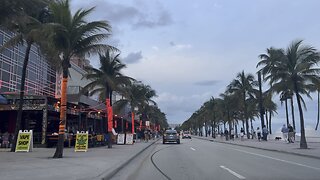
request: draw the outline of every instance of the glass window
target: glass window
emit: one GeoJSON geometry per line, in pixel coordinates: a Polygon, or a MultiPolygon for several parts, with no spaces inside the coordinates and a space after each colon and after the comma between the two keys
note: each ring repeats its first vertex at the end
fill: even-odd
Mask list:
{"type": "Polygon", "coordinates": [[[0,45],[3,45],[3,36],[4,35],[0,34],[0,45]]]}
{"type": "Polygon", "coordinates": [[[2,66],[2,70],[3,69],[7,71],[10,71],[10,64],[6,63],[7,62],[3,62],[2,66]]]}
{"type": "Polygon", "coordinates": [[[2,80],[6,82],[9,82],[10,78],[10,74],[8,72],[4,71],[2,71],[2,80]]]}

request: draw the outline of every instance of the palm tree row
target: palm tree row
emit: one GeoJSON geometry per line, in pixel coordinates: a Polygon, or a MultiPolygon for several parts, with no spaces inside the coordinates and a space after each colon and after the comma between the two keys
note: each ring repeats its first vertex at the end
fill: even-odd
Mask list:
{"type": "MultiPolygon", "coordinates": [[[[302,41],[294,41],[287,49],[275,48],[272,47],[267,49],[267,53],[259,55],[261,60],[256,66],[262,68],[258,70],[263,76],[264,82],[267,82],[270,88],[262,95],[263,109],[263,113],[259,113],[259,90],[257,89],[258,83],[252,74],[245,74],[243,70],[227,87],[225,92],[218,98],[213,98],[208,101],[187,120],[182,124],[185,129],[191,128],[196,130],[195,126],[202,127],[204,121],[211,121],[214,131],[218,124],[224,124],[228,123],[230,127],[235,126],[241,121],[249,139],[249,120],[252,128],[252,120],[261,116],[265,116],[266,121],[265,125],[269,128],[269,132],[272,133],[271,126],[271,119],[277,111],[277,106],[272,100],[273,94],[280,94],[280,101],[285,102],[286,110],[287,124],[289,124],[289,120],[287,100],[289,99],[291,103],[292,122],[295,130],[296,127],[294,113],[294,96],[297,103],[299,112],[301,136],[300,143],[300,148],[308,148],[305,136],[304,118],[302,106],[306,107],[302,94],[311,98],[311,92],[319,91],[320,80],[319,77],[320,69],[316,66],[320,60],[320,54],[313,46],[302,45],[302,41]],[[214,100],[214,106],[208,104],[214,100]],[[230,100],[233,103],[229,104],[230,100]]],[[[318,116],[316,130],[319,122],[319,114],[318,116]]],[[[319,105],[319,97],[318,102],[319,105]]]]}
{"type": "MultiPolygon", "coordinates": [[[[0,9],[2,14],[0,21],[2,27],[15,33],[17,35],[1,48],[2,49],[21,43],[27,44],[21,82],[20,97],[20,102],[15,133],[15,139],[11,151],[15,151],[16,139],[20,128],[19,126],[21,122],[25,80],[26,70],[28,63],[31,46],[34,44],[39,47],[50,63],[62,71],[61,105],[60,112],[59,135],[58,144],[53,158],[63,158],[63,145],[66,122],[67,88],[69,69],[71,66],[70,61],[71,57],[76,56],[80,57],[89,56],[93,54],[99,54],[100,58],[101,67],[98,69],[90,67],[86,68],[88,74],[84,77],[92,81],[84,89],[89,90],[91,95],[98,93],[100,98],[106,99],[106,106],[109,108],[107,112],[112,115],[112,97],[112,93],[116,91],[123,95],[133,108],[140,105],[146,107],[151,100],[156,94],[149,86],[142,85],[142,83],[138,83],[132,78],[125,76],[120,72],[125,66],[118,58],[120,54],[114,55],[118,50],[111,46],[101,42],[110,36],[111,28],[108,21],[93,21],[89,22],[85,19],[94,11],[94,8],[84,9],[79,9],[73,14],[71,13],[69,0],[57,0],[53,1],[41,0],[32,0],[27,3],[22,3],[25,1],[15,0],[5,1],[1,1],[0,9]],[[137,100],[133,90],[136,86],[143,86],[144,93],[144,97],[137,100]]],[[[112,128],[109,124],[108,131],[110,134],[112,128]]],[[[165,118],[161,117],[162,121],[166,122],[165,118]]]]}

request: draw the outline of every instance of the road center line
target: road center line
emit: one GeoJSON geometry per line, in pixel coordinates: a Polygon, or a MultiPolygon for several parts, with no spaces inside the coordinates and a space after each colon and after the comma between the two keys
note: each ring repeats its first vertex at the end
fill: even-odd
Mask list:
{"type": "Polygon", "coordinates": [[[227,170],[228,172],[240,179],[247,179],[245,177],[237,173],[226,167],[221,165],[220,167],[223,169],[227,170]]]}
{"type": "Polygon", "coordinates": [[[197,150],[192,147],[189,148],[194,151],[197,150]]]}
{"type": "Polygon", "coordinates": [[[289,161],[285,160],[272,157],[260,154],[249,152],[242,150],[233,148],[229,148],[231,149],[245,153],[258,156],[271,159],[274,160],[280,161],[283,162],[290,164],[292,164],[304,167],[310,168],[316,170],[318,170],[319,172],[320,168],[315,167],[306,165],[305,164],[295,163],[297,162],[289,161]]]}

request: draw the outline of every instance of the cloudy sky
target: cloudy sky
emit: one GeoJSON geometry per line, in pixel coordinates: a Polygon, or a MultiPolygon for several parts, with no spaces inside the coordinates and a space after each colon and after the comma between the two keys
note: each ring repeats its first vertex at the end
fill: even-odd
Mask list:
{"type": "MultiPolygon", "coordinates": [[[[193,112],[212,96],[217,97],[220,93],[224,92],[226,87],[239,71],[243,70],[247,73],[255,73],[259,54],[264,53],[267,48],[272,46],[285,49],[293,40],[303,39],[305,43],[320,49],[320,10],[320,1],[316,0],[112,0],[71,0],[72,9],[85,8],[96,6],[94,13],[92,13],[91,20],[108,20],[113,28],[112,37],[106,42],[120,49],[123,62],[127,64],[127,68],[124,73],[141,81],[155,89],[158,95],[156,100],[162,111],[166,113],[169,123],[181,123],[190,117],[193,112]]],[[[309,111],[307,115],[309,124],[313,125],[316,117],[314,103],[308,102],[309,111]]],[[[278,119],[284,119],[283,110],[279,109],[278,119]]],[[[97,61],[93,60],[92,65],[98,66],[97,61]]]]}

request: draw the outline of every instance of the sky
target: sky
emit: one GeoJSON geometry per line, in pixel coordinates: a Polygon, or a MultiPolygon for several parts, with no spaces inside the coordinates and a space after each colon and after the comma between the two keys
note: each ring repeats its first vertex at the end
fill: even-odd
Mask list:
{"type": "MultiPolygon", "coordinates": [[[[151,86],[156,91],[158,96],[154,99],[160,108],[167,116],[168,122],[177,124],[182,123],[186,120],[206,101],[212,97],[217,97],[225,91],[227,85],[235,78],[237,73],[242,72],[256,74],[257,70],[256,65],[259,60],[258,56],[266,51],[268,47],[287,48],[292,41],[302,39],[306,45],[311,45],[320,50],[320,25],[319,21],[320,13],[320,1],[314,0],[186,0],[71,0],[71,7],[73,12],[81,7],[85,9],[95,6],[95,11],[90,15],[90,20],[107,20],[112,27],[111,37],[105,42],[118,48],[121,52],[120,58],[127,66],[123,73],[151,86]]],[[[305,113],[307,126],[314,126],[316,118],[316,97],[314,101],[306,99],[308,111],[305,113]]],[[[279,126],[285,121],[284,107],[279,105],[278,114],[274,119],[279,126]]],[[[90,62],[94,66],[99,67],[97,59],[93,57],[90,62]]],[[[297,108],[296,110],[296,121],[299,121],[297,108]]],[[[276,100],[280,99],[276,95],[276,100]]]]}

